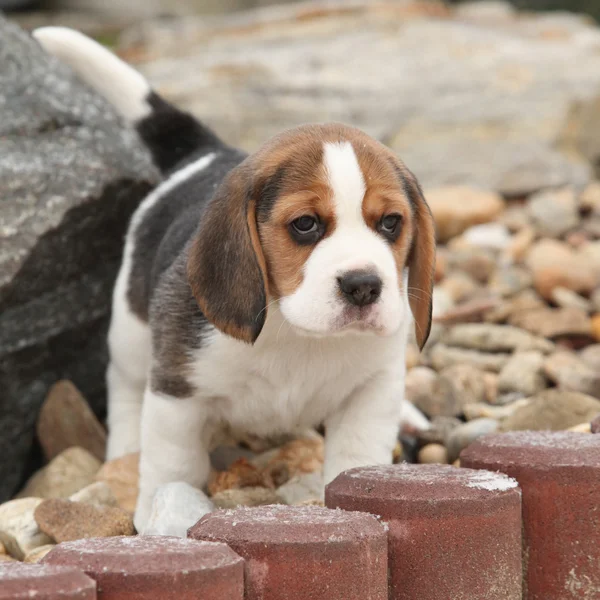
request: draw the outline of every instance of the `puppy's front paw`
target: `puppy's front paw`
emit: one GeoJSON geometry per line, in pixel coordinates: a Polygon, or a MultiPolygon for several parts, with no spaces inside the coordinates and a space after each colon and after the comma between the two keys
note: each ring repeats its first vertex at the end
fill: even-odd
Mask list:
{"type": "Polygon", "coordinates": [[[145,530],[151,514],[153,498],[153,494],[151,493],[144,492],[140,490],[134,517],[134,524],[138,533],[143,533],[145,530]]]}

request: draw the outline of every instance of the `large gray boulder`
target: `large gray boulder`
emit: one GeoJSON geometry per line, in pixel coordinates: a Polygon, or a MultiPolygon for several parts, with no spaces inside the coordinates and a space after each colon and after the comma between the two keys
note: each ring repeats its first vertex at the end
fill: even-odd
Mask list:
{"type": "Polygon", "coordinates": [[[230,142],[251,149],[280,130],[303,122],[338,120],[356,125],[393,147],[427,187],[460,183],[473,184],[511,195],[525,194],[541,188],[569,184],[582,185],[589,179],[600,154],[600,30],[579,16],[554,14],[519,15],[507,2],[480,3],[451,10],[433,2],[338,0],[267,8],[219,18],[192,18],[144,24],[126,36],[122,44],[138,51],[129,55],[143,58],[140,67],[163,94],[202,117],[230,142]]]}
{"type": "Polygon", "coordinates": [[[70,378],[83,391],[100,417],[104,410],[104,372],[106,365],[106,332],[112,286],[119,263],[125,230],[130,214],[158,178],[147,154],[133,132],[127,129],[104,100],[82,85],[68,69],[46,55],[28,35],[0,16],[0,501],[6,500],[16,489],[35,463],[34,425],[39,408],[50,385],[62,378],[70,378]]]}

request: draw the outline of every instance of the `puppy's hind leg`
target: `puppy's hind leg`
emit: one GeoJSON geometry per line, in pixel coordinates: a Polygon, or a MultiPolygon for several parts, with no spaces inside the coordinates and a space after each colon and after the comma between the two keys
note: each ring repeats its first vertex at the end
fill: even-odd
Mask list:
{"type": "Polygon", "coordinates": [[[127,274],[124,263],[115,288],[111,322],[108,339],[110,359],[107,375],[108,407],[108,433],[107,460],[113,459],[140,450],[140,432],[142,404],[151,354],[151,334],[149,325],[140,319],[131,311],[126,295],[127,274]]]}

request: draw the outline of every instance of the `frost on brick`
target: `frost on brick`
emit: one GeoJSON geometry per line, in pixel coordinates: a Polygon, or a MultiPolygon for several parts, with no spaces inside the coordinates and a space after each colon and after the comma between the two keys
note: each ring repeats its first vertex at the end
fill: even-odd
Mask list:
{"type": "Polygon", "coordinates": [[[217,511],[206,516],[191,530],[192,537],[221,541],[244,540],[254,543],[320,543],[334,540],[340,542],[360,538],[375,538],[385,533],[381,525],[375,517],[364,513],[345,511],[337,509],[329,509],[317,506],[307,506],[293,507],[281,505],[268,506],[217,511]]]}
{"type": "Polygon", "coordinates": [[[458,490],[462,488],[468,488],[489,491],[506,491],[517,487],[516,481],[500,473],[467,469],[458,469],[449,465],[421,465],[399,464],[356,468],[345,474],[352,479],[367,481],[371,483],[383,482],[404,485],[428,486],[437,487],[442,485],[448,489],[458,490]]]}
{"type": "Polygon", "coordinates": [[[491,491],[504,491],[515,488],[519,485],[516,480],[503,474],[482,470],[474,473],[470,473],[469,480],[466,485],[471,488],[476,488],[491,491]]]}

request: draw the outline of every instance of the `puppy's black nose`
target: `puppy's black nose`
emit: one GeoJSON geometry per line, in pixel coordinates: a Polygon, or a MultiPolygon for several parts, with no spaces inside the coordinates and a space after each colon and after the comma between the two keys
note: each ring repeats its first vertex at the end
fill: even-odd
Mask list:
{"type": "Polygon", "coordinates": [[[380,297],[382,286],[382,282],[379,276],[369,271],[357,270],[348,272],[338,278],[339,287],[345,298],[350,303],[357,306],[365,306],[375,302],[380,297]]]}

